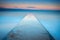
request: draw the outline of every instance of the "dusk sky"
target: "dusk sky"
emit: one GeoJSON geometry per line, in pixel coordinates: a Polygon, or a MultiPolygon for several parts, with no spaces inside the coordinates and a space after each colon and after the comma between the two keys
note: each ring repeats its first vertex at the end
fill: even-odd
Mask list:
{"type": "Polygon", "coordinates": [[[0,3],[0,8],[16,8],[29,9],[35,9],[39,10],[43,9],[43,10],[47,9],[48,11],[48,9],[51,10],[59,10],[60,9],[59,6],[59,0],[1,0],[0,3]]]}

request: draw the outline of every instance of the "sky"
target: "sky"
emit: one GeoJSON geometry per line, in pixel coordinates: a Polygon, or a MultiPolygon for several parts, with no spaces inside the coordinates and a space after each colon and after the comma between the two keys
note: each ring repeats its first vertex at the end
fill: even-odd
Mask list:
{"type": "Polygon", "coordinates": [[[0,0],[0,2],[16,2],[14,3],[21,2],[38,2],[36,3],[41,2],[49,2],[47,3],[51,2],[56,3],[60,1],[60,0],[0,0]]]}
{"type": "Polygon", "coordinates": [[[59,6],[60,8],[59,1],[60,0],[0,0],[0,8],[11,8],[24,9],[29,9],[42,10],[47,10],[45,9],[50,10],[60,10],[59,6]]]}

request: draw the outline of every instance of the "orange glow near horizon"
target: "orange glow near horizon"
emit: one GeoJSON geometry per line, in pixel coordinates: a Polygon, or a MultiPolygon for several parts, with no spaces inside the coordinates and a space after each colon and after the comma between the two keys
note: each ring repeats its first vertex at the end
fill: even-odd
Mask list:
{"type": "Polygon", "coordinates": [[[21,9],[19,8],[24,9],[38,9],[36,10],[44,9],[55,10],[60,10],[59,6],[55,5],[47,5],[45,4],[46,5],[42,4],[37,5],[36,3],[36,5],[32,4],[6,4],[4,5],[3,3],[1,6],[0,4],[0,8],[14,8],[21,9]]]}

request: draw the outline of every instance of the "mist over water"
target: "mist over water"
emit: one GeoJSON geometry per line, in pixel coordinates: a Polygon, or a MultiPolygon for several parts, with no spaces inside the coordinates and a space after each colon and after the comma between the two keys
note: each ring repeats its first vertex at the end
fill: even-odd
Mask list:
{"type": "MultiPolygon", "coordinates": [[[[27,14],[30,14],[30,13],[33,14],[39,22],[38,24],[41,23],[44,27],[52,35],[52,37],[57,40],[59,40],[59,31],[58,30],[59,30],[59,12],[53,12],[53,11],[52,12],[41,12],[40,10],[38,13],[37,11],[34,12],[32,11],[32,12],[31,11],[29,12],[29,11],[15,11],[15,12],[14,11],[10,11],[10,12],[6,11],[6,12],[1,12],[0,18],[2,19],[0,20],[0,25],[1,27],[0,27],[0,35],[1,36],[0,39],[3,39],[4,37],[6,37],[7,34],[8,34],[10,31],[13,30],[13,28],[17,27],[16,28],[20,28],[15,26],[19,26],[17,24],[19,24],[22,20],[27,14]]],[[[34,30],[36,29],[36,31],[35,32],[37,32],[36,34],[39,34],[36,28],[33,27],[34,23],[32,24],[32,26],[29,26],[29,27],[33,27],[33,28],[31,28],[33,30],[33,28],[34,28],[34,30]]],[[[29,31],[28,30],[32,31],[30,29],[26,29],[27,31],[25,31],[27,33],[28,32],[29,33],[29,31]]],[[[25,27],[27,25],[23,26],[24,28],[27,28],[25,27]]],[[[30,36],[29,34],[26,34],[30,36]]],[[[33,32],[33,34],[35,33],[33,32]]],[[[40,30],[40,29],[37,29],[40,30]]],[[[21,29],[22,30],[22,28],[21,29]]],[[[32,36],[34,36],[32,35],[32,36]]],[[[35,25],[36,26],[36,25],[35,25]]],[[[37,25],[38,26],[38,25],[37,25]]],[[[24,30],[25,30],[25,29],[24,30]]],[[[43,32],[43,31],[42,32],[43,32]]]]}

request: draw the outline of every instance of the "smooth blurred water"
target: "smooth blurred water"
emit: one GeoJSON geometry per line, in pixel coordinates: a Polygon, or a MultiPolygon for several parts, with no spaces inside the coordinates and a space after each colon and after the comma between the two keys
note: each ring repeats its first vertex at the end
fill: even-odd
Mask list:
{"type": "Polygon", "coordinates": [[[60,34],[59,29],[60,31],[60,24],[59,26],[60,18],[59,20],[60,16],[59,12],[51,11],[0,11],[0,39],[3,39],[9,32],[10,31],[23,19],[26,15],[31,13],[32,14],[38,19],[41,24],[42,22],[42,24],[48,31],[55,39],[56,40],[60,40],[60,34]]]}

